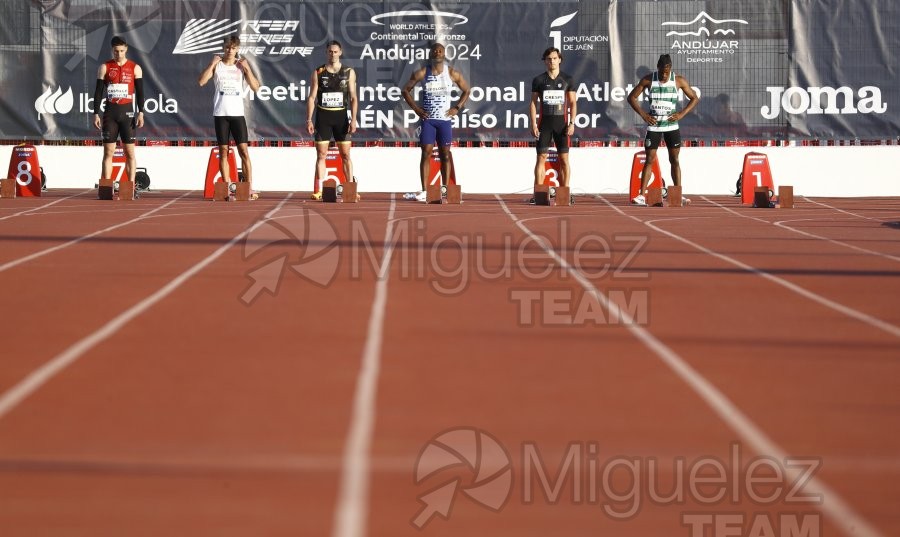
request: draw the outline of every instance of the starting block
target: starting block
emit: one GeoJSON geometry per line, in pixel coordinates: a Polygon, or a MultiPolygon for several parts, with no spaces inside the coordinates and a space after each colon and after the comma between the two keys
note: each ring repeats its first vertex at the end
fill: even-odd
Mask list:
{"type": "Polygon", "coordinates": [[[11,181],[15,192],[14,196],[1,195],[3,197],[41,197],[41,177],[42,173],[38,158],[37,150],[34,145],[24,143],[16,146],[12,150],[6,181],[11,181]]]}
{"type": "Polygon", "coordinates": [[[99,182],[98,189],[98,199],[103,200],[114,200],[115,186],[113,179],[109,178],[101,178],[99,182]]]}
{"type": "Polygon", "coordinates": [[[115,199],[122,201],[133,201],[135,198],[135,183],[131,181],[127,180],[123,180],[119,183],[118,194],[115,199]]]}
{"type": "Polygon", "coordinates": [[[778,204],[779,208],[794,208],[794,202],[793,187],[791,186],[785,185],[783,186],[779,186],[778,191],[778,204]]]}
{"type": "Polygon", "coordinates": [[[550,189],[549,184],[545,183],[543,184],[535,185],[533,197],[535,205],[550,206],[550,189]]]}
{"type": "Polygon", "coordinates": [[[250,183],[245,181],[246,182],[240,182],[236,184],[235,197],[235,201],[250,201],[251,197],[251,187],[250,183]]]}
{"type": "MultiPolygon", "coordinates": [[[[633,155],[633,159],[629,183],[629,201],[633,199],[640,194],[642,172],[645,166],[646,160],[646,155],[645,151],[639,151],[633,155]]],[[[647,188],[653,187],[662,189],[664,187],[659,160],[657,157],[652,164],[651,173],[647,188]]],[[[652,205],[648,199],[647,206],[652,205]]]]}
{"type": "MultiPolygon", "coordinates": [[[[215,185],[221,184],[225,184],[226,180],[220,175],[219,166],[219,146],[211,148],[205,177],[204,188],[204,198],[209,199],[221,199],[215,196],[215,185]]],[[[239,180],[234,147],[229,147],[226,158],[229,166],[229,174],[231,182],[236,182],[239,180]]]]}
{"type": "Polygon", "coordinates": [[[645,198],[647,206],[656,207],[663,207],[663,189],[659,187],[649,187],[647,190],[646,198],[645,198]]]}
{"type": "Polygon", "coordinates": [[[768,191],[773,191],[769,198],[774,194],[774,186],[773,177],[767,155],[763,153],[754,152],[750,152],[745,155],[741,174],[742,186],[741,184],[742,200],[742,204],[749,205],[758,206],[756,196],[756,187],[763,187],[768,191]]]}
{"type": "Polygon", "coordinates": [[[431,184],[426,185],[426,203],[431,204],[442,204],[442,189],[440,184],[433,184],[429,183],[431,184]]]}
{"type": "Polygon", "coordinates": [[[560,186],[556,188],[555,205],[560,206],[571,206],[572,202],[571,197],[571,192],[569,187],[560,186]]]}
{"type": "Polygon", "coordinates": [[[328,179],[322,182],[322,201],[328,203],[333,203],[337,201],[337,181],[333,179],[328,179]]]}
{"type": "Polygon", "coordinates": [[[447,204],[462,204],[462,199],[461,186],[457,184],[448,184],[447,187],[447,204]]]}
{"type": "Polygon", "coordinates": [[[683,203],[682,192],[682,186],[671,186],[667,188],[668,192],[667,201],[669,207],[682,207],[683,203]]]}
{"type": "Polygon", "coordinates": [[[16,183],[15,179],[0,179],[0,198],[16,198],[16,183]]]}
{"type": "Polygon", "coordinates": [[[225,181],[215,182],[213,189],[213,194],[212,199],[215,201],[230,201],[231,192],[229,192],[229,183],[223,182],[225,181]]]}
{"type": "Polygon", "coordinates": [[[347,203],[358,203],[358,183],[354,181],[343,183],[341,195],[342,202],[347,203]]]}
{"type": "Polygon", "coordinates": [[[760,208],[774,208],[775,205],[772,201],[773,191],[767,186],[754,186],[753,201],[753,207],[760,208]]]}

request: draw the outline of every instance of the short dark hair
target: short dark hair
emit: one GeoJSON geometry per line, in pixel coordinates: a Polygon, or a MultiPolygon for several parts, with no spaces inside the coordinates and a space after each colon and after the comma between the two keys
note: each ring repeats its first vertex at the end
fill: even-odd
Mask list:
{"type": "Polygon", "coordinates": [[[440,47],[444,48],[444,44],[436,41],[431,43],[429,47],[429,51],[433,51],[438,47],[440,47]]]}
{"type": "Polygon", "coordinates": [[[661,66],[672,65],[672,60],[670,55],[668,54],[662,54],[659,58],[657,65],[659,67],[661,66]]]}
{"type": "Polygon", "coordinates": [[[336,40],[331,40],[326,43],[326,49],[331,46],[336,46],[340,49],[342,50],[342,46],[340,42],[336,40]]]}
{"type": "Polygon", "coordinates": [[[556,52],[560,59],[561,61],[562,59],[562,55],[559,49],[558,49],[554,47],[548,47],[543,53],[541,58],[542,60],[546,60],[546,59],[551,53],[556,52]]]}
{"type": "Polygon", "coordinates": [[[110,42],[111,47],[124,46],[128,46],[125,40],[119,36],[113,36],[110,42]]]}
{"type": "Polygon", "coordinates": [[[224,38],[224,42],[223,46],[226,48],[236,47],[240,46],[240,38],[237,34],[233,34],[224,38]]]}

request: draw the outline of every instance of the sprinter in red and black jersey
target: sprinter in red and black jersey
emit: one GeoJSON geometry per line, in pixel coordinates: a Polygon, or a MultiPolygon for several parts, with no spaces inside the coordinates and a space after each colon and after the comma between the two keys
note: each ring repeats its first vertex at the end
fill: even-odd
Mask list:
{"type": "Polygon", "coordinates": [[[134,128],[141,128],[144,123],[142,108],[144,101],[142,70],[138,64],[126,58],[128,46],[122,37],[116,36],[110,41],[113,58],[100,66],[98,70],[94,99],[95,112],[94,119],[95,128],[101,129],[104,148],[102,166],[102,178],[111,179],[113,158],[117,140],[121,138],[126,158],[126,171],[131,182],[135,180],[136,164],[134,149],[135,139],[134,128]],[[101,104],[105,100],[102,118],[100,114],[101,104]]]}

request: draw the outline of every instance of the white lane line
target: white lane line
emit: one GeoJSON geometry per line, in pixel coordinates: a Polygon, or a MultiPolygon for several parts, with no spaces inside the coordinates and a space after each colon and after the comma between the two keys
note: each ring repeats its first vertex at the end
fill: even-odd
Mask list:
{"type": "Polygon", "coordinates": [[[855,319],[900,339],[900,327],[844,305],[817,294],[789,281],[747,264],[724,254],[718,253],[688,239],[657,226],[650,221],[644,221],[637,217],[627,214],[604,198],[602,200],[622,215],[641,223],[660,233],[692,247],[708,255],[719,259],[785,288],[794,293],[820,304],[841,314],[855,319]]]}
{"type": "Polygon", "coordinates": [[[56,204],[82,195],[83,194],[93,191],[93,189],[92,189],[62,198],[56,200],[37,207],[32,208],[12,214],[6,216],[0,217],[0,221],[37,212],[52,206],[56,204]]]}
{"type": "Polygon", "coordinates": [[[31,254],[8,262],[0,265],[0,273],[12,268],[57,251],[70,247],[83,241],[128,225],[146,218],[183,198],[192,192],[187,192],[181,196],[172,200],[161,206],[151,210],[130,220],[102,229],[69,241],[31,254]]]}
{"type": "MultiPolygon", "coordinates": [[[[715,413],[759,455],[772,457],[780,461],[788,460],[787,452],[772,440],[724,394],[675,352],[599,291],[587,277],[561,257],[545,239],[535,234],[518,219],[498,196],[503,209],[520,229],[531,237],[563,268],[577,280],[585,292],[593,296],[602,307],[649,349],[696,393],[715,413]]],[[[859,537],[884,537],[881,533],[852,509],[837,493],[814,475],[807,482],[806,492],[819,496],[823,499],[819,509],[848,536],[859,537]]],[[[791,482],[802,477],[802,470],[787,464],[784,470],[791,482]]]]}
{"type": "Polygon", "coordinates": [[[842,209],[820,202],[814,200],[804,196],[804,200],[814,204],[823,207],[836,211],[862,219],[870,220],[880,222],[885,222],[886,220],[881,219],[858,214],[842,209]]]}
{"type": "Polygon", "coordinates": [[[375,426],[378,379],[380,372],[384,322],[388,295],[387,291],[391,265],[395,244],[393,239],[395,220],[396,201],[392,193],[387,222],[384,248],[373,300],[361,364],[354,395],[351,420],[344,450],[338,494],[334,515],[333,537],[363,537],[366,533],[371,463],[371,444],[375,426]]]}
{"type": "Polygon", "coordinates": [[[237,235],[204,259],[179,275],[157,291],[107,322],[99,329],[74,344],[35,370],[0,396],[0,420],[22,402],[54,377],[78,360],[83,355],[114,334],[122,328],[176,290],[246,236],[264,223],[290,199],[291,193],[285,199],[262,219],[246,230],[237,235]]]}
{"type": "Polygon", "coordinates": [[[787,224],[792,222],[813,221],[821,221],[821,219],[809,218],[778,221],[773,222],[759,218],[742,214],[728,207],[707,198],[701,198],[728,212],[740,217],[774,225],[801,235],[820,240],[839,246],[857,251],[865,254],[872,255],[888,259],[894,261],[900,261],[900,257],[864,248],[841,241],[801,230],[793,227],[787,224]]]}

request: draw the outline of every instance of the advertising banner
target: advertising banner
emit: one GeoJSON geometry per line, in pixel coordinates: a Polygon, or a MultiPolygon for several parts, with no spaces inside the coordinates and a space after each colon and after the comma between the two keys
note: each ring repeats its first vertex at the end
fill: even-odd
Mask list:
{"type": "Polygon", "coordinates": [[[240,53],[263,83],[258,93],[246,92],[247,117],[252,142],[309,139],[305,126],[308,93],[313,70],[324,63],[326,43],[335,39],[343,45],[343,63],[357,70],[360,127],[356,141],[407,141],[417,139],[418,119],[401,97],[401,86],[428,61],[429,44],[443,42],[449,63],[461,71],[472,88],[466,108],[454,121],[454,137],[462,141],[494,143],[532,141],[528,116],[532,78],[543,72],[542,51],[555,46],[563,55],[561,67],[579,85],[575,140],[639,140],[645,127],[626,99],[641,76],[652,71],[660,54],[671,54],[675,73],[685,77],[701,96],[700,105],[681,122],[687,139],[783,139],[829,137],[893,138],[900,125],[892,52],[900,49],[900,6],[888,0],[861,3],[776,0],[684,2],[675,0],[402,2],[384,1],[335,2],[307,0],[35,0],[0,3],[0,74],[4,90],[0,95],[0,137],[5,139],[96,140],[93,94],[99,66],[111,57],[109,41],[116,34],[129,42],[128,57],[143,67],[146,126],[138,131],[139,140],[212,140],[212,85],[200,87],[196,80],[229,35],[240,36],[240,53]]]}

